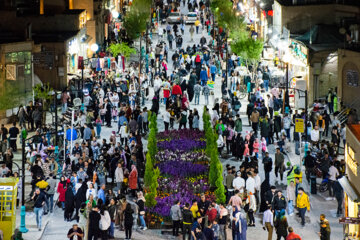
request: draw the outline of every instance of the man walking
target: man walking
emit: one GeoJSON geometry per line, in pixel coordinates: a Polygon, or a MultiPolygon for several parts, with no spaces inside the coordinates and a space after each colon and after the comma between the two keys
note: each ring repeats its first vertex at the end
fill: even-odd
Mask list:
{"type": "Polygon", "coordinates": [[[194,26],[195,25],[191,25],[190,30],[189,28],[189,32],[191,37],[191,42],[193,42],[193,36],[195,31],[194,26]]]}
{"type": "Polygon", "coordinates": [[[199,102],[200,95],[202,88],[199,81],[194,87],[195,103],[196,106],[197,104],[198,106],[199,102]]]}
{"type": "Polygon", "coordinates": [[[17,145],[16,143],[18,134],[20,133],[19,129],[16,127],[16,123],[14,121],[13,125],[14,126],[9,129],[10,146],[15,153],[17,150],[17,145]]]}
{"type": "Polygon", "coordinates": [[[301,219],[301,225],[304,226],[305,224],[305,217],[306,209],[309,213],[310,209],[310,204],[308,195],[305,193],[303,188],[301,186],[298,190],[298,194],[296,204],[297,202],[297,207],[299,210],[300,215],[301,219]]]}
{"type": "Polygon", "coordinates": [[[33,195],[32,199],[34,202],[34,212],[36,216],[36,220],[37,226],[39,231],[41,231],[42,219],[43,211],[43,207],[46,202],[46,198],[44,193],[39,190],[41,189],[37,188],[36,189],[33,195]]]}
{"type": "Polygon", "coordinates": [[[191,231],[192,225],[194,221],[193,215],[189,208],[190,207],[189,203],[186,203],[182,212],[183,220],[183,231],[182,229],[183,236],[183,240],[187,239],[186,236],[187,234],[189,239],[190,237],[191,239],[191,231]]]}
{"type": "MultiPolygon", "coordinates": [[[[276,149],[275,158],[275,173],[276,179],[278,176],[278,172],[280,175],[280,179],[282,182],[283,178],[284,167],[284,157],[283,153],[280,152],[280,148],[278,148],[276,149]]],[[[277,178],[276,181],[277,183],[277,178]]]]}
{"type": "Polygon", "coordinates": [[[119,164],[118,162],[117,167],[115,171],[115,181],[117,186],[117,190],[121,192],[122,188],[122,184],[124,180],[124,176],[122,166],[120,162],[119,164]]]}
{"type": "Polygon", "coordinates": [[[172,43],[174,39],[174,37],[171,32],[170,32],[167,37],[169,44],[169,48],[172,49],[172,43]]]}
{"type": "Polygon", "coordinates": [[[265,180],[268,180],[270,183],[270,173],[272,170],[272,168],[273,162],[271,157],[269,157],[269,153],[267,152],[266,151],[265,156],[263,159],[263,163],[265,175],[265,180]]]}
{"type": "Polygon", "coordinates": [[[52,172],[51,174],[50,172],[49,179],[47,181],[48,185],[47,196],[48,198],[46,199],[50,202],[47,204],[49,207],[50,213],[52,213],[53,212],[54,200],[55,189],[57,185],[56,176],[53,176],[52,172]]]}
{"type": "Polygon", "coordinates": [[[272,240],[273,228],[274,227],[273,220],[274,219],[273,212],[271,210],[271,205],[270,207],[268,204],[267,209],[264,213],[263,218],[263,229],[268,231],[268,240],[272,240]]]}
{"type": "Polygon", "coordinates": [[[173,236],[179,236],[180,221],[182,217],[181,214],[180,203],[179,199],[178,201],[177,199],[172,207],[171,206],[170,213],[173,223],[173,236]]]}
{"type": "Polygon", "coordinates": [[[329,221],[326,219],[325,214],[321,214],[320,217],[320,232],[318,233],[320,238],[320,240],[330,240],[330,236],[331,232],[329,221]]]}

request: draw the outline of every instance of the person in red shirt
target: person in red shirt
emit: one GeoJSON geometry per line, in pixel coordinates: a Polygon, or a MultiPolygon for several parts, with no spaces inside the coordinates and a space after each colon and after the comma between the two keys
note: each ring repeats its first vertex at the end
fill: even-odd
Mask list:
{"type": "Polygon", "coordinates": [[[286,238],[286,240],[302,240],[302,238],[297,234],[293,232],[293,228],[292,227],[288,227],[288,231],[289,233],[286,238]]]}
{"type": "Polygon", "coordinates": [[[208,217],[209,224],[210,222],[212,223],[216,218],[217,214],[217,210],[210,204],[208,209],[206,213],[206,214],[208,217]]]}
{"type": "Polygon", "coordinates": [[[182,96],[182,91],[180,86],[174,83],[172,89],[172,95],[176,96],[178,95],[182,96]]]}

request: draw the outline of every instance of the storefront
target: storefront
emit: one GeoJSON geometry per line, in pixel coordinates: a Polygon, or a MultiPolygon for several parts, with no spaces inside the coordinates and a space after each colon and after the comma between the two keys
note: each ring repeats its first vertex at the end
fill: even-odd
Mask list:
{"type": "Polygon", "coordinates": [[[340,223],[344,224],[344,233],[348,238],[346,239],[360,239],[360,211],[359,207],[360,201],[360,188],[359,184],[360,180],[359,164],[358,160],[360,156],[360,125],[347,125],[346,130],[346,143],[345,150],[346,172],[346,176],[342,177],[339,182],[342,186],[344,190],[344,217],[339,220],[340,223]]]}
{"type": "Polygon", "coordinates": [[[67,72],[72,74],[76,74],[78,70],[79,66],[78,67],[79,57],[87,58],[88,55],[88,51],[90,50],[88,43],[90,39],[90,37],[86,34],[86,30],[84,27],[76,36],[72,38],[67,41],[67,72]]]}

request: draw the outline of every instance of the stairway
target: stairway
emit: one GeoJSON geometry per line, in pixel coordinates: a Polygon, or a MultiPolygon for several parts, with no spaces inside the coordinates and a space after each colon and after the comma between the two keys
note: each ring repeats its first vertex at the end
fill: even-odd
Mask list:
{"type": "Polygon", "coordinates": [[[360,105],[360,96],[350,103],[351,104],[344,105],[344,109],[336,116],[336,119],[339,120],[340,124],[346,123],[348,119],[351,109],[355,108],[360,105]]]}

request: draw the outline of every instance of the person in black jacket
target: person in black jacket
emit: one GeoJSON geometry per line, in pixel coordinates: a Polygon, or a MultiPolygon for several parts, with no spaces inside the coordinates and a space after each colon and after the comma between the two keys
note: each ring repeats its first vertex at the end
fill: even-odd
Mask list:
{"type": "Polygon", "coordinates": [[[193,215],[189,208],[190,207],[189,203],[186,203],[182,212],[183,220],[183,228],[182,233],[183,231],[183,240],[185,240],[188,233],[189,237],[190,239],[191,237],[191,231],[192,225],[194,221],[193,215]]]}
{"type": "Polygon", "coordinates": [[[131,204],[129,203],[127,203],[124,213],[124,219],[125,235],[125,239],[131,239],[132,232],[133,220],[133,212],[134,212],[131,207],[131,204]]]}
{"type": "Polygon", "coordinates": [[[272,204],[273,199],[275,195],[276,189],[276,187],[275,186],[271,186],[269,192],[268,190],[265,194],[265,201],[267,205],[272,204]]]}
{"type": "Polygon", "coordinates": [[[99,236],[100,231],[99,224],[101,217],[99,211],[99,207],[97,206],[95,206],[89,214],[89,218],[88,235],[88,240],[97,240],[99,236]]]}
{"type": "Polygon", "coordinates": [[[264,156],[263,161],[265,175],[265,179],[267,179],[270,183],[270,173],[272,170],[272,168],[273,162],[271,157],[269,157],[269,153],[267,151],[265,154],[265,158],[264,156]]]}
{"type": "Polygon", "coordinates": [[[74,208],[75,199],[72,187],[73,186],[69,185],[65,193],[65,203],[64,220],[67,221],[71,221],[74,208]]]}
{"type": "Polygon", "coordinates": [[[39,187],[38,189],[37,187],[32,197],[32,199],[34,202],[34,212],[36,216],[37,228],[38,226],[39,231],[41,231],[42,218],[43,212],[43,207],[47,200],[44,192],[40,191],[39,187]]]}
{"type": "MultiPolygon", "coordinates": [[[[87,199],[86,198],[86,194],[88,187],[86,182],[84,181],[81,186],[78,190],[75,196],[75,209],[76,207],[75,215],[73,219],[79,221],[79,217],[78,212],[79,214],[79,210],[81,207],[82,203],[85,203],[87,199]]],[[[79,183],[81,181],[83,181],[79,179],[79,183]]],[[[66,196],[65,197],[66,199],[66,196]]]]}
{"type": "Polygon", "coordinates": [[[287,204],[286,198],[282,195],[282,191],[280,190],[278,190],[276,194],[277,195],[274,195],[272,203],[272,208],[275,213],[275,217],[276,216],[283,210],[285,211],[287,204]]]}
{"type": "Polygon", "coordinates": [[[313,170],[315,166],[316,159],[311,155],[311,151],[307,151],[306,156],[304,162],[305,167],[306,169],[305,174],[306,172],[306,178],[308,182],[309,184],[310,182],[310,176],[313,171],[313,170]]]}

